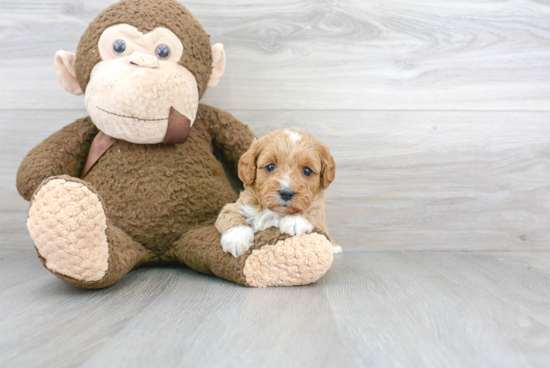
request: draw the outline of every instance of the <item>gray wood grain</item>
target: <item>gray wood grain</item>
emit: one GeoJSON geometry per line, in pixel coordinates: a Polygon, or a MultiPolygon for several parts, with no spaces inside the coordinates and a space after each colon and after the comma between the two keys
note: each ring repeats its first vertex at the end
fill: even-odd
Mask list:
{"type": "Polygon", "coordinates": [[[330,272],[317,283],[308,287],[249,289],[214,278],[200,275],[183,268],[149,268],[133,271],[118,284],[106,290],[86,291],[65,284],[43,269],[32,250],[0,250],[0,281],[9,285],[12,275],[22,268],[29,274],[17,273],[18,284],[0,290],[0,367],[95,367],[99,366],[138,367],[158,366],[169,367],[366,367],[546,367],[550,356],[550,253],[493,252],[489,253],[423,252],[363,252],[338,255],[330,272]]]}
{"type": "Polygon", "coordinates": [[[51,275],[41,264],[36,252],[29,246],[11,250],[0,246],[0,292],[13,288],[15,289],[20,286],[43,277],[47,278],[51,275]]]}
{"type": "Polygon", "coordinates": [[[346,247],[358,247],[371,250],[444,250],[549,249],[550,223],[550,163],[548,159],[550,145],[549,114],[544,112],[530,112],[526,113],[465,111],[459,112],[413,111],[239,111],[236,115],[251,126],[254,132],[260,136],[274,129],[288,127],[297,127],[310,132],[330,146],[337,163],[336,180],[326,193],[327,215],[332,234],[346,247]]]}
{"type": "MultiPolygon", "coordinates": [[[[313,366],[317,367],[352,366],[340,341],[322,285],[317,285],[307,288],[249,289],[212,277],[202,276],[182,267],[135,270],[112,288],[96,291],[81,290],[61,282],[53,276],[36,278],[26,277],[27,282],[0,292],[0,366],[21,367],[53,367],[96,366],[139,367],[151,366],[222,367],[232,366],[269,367],[292,366],[300,367],[313,366]]],[[[23,253],[30,256],[28,251],[0,251],[3,264],[0,274],[8,274],[17,265],[11,260],[23,253]]],[[[31,269],[42,268],[36,259],[31,269]]]]}
{"type": "MultiPolygon", "coordinates": [[[[529,110],[547,110],[550,93],[550,5],[547,1],[475,1],[393,0],[384,2],[300,0],[286,2],[235,0],[190,1],[184,2],[196,15],[212,37],[212,42],[223,42],[227,48],[228,62],[227,73],[217,88],[208,92],[205,101],[225,109],[318,109],[529,110]]],[[[89,22],[107,6],[116,1],[58,0],[43,1],[39,0],[10,1],[4,0],[0,2],[0,44],[2,51],[0,62],[0,109],[80,109],[83,99],[69,96],[57,83],[52,61],[55,52],[60,49],[75,51],[79,39],[89,22]]]]}
{"type": "MultiPolygon", "coordinates": [[[[248,124],[259,137],[276,128],[295,127],[308,131],[330,146],[337,163],[337,177],[326,196],[328,220],[331,232],[346,249],[393,250],[549,250],[550,222],[550,132],[548,128],[549,112],[456,112],[370,111],[252,111],[232,110],[235,116],[248,124]]],[[[32,244],[24,225],[29,204],[20,198],[15,189],[15,175],[19,164],[29,150],[50,134],[79,117],[85,116],[85,110],[76,111],[0,111],[0,124],[8,134],[0,136],[0,225],[0,246],[12,248],[32,244]],[[32,123],[31,129],[20,121],[32,123]]]]}
{"type": "Polygon", "coordinates": [[[323,282],[344,344],[350,349],[350,354],[356,366],[391,367],[547,367],[550,359],[550,253],[425,253],[421,252],[383,253],[354,253],[337,262],[323,282]]]}

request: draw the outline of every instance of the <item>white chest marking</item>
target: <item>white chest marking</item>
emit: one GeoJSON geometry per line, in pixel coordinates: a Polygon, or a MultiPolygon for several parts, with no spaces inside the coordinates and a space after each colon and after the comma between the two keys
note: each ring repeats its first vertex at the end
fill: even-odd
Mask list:
{"type": "Polygon", "coordinates": [[[243,216],[255,232],[266,229],[270,227],[279,227],[279,222],[285,215],[285,214],[274,212],[264,207],[263,209],[259,211],[253,207],[243,206],[241,209],[243,216]]]}

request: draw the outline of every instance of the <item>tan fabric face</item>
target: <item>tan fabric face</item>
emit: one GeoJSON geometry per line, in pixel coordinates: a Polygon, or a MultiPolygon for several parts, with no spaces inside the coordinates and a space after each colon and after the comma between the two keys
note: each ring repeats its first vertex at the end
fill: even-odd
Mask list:
{"type": "Polygon", "coordinates": [[[155,56],[156,47],[163,44],[169,46],[171,50],[171,54],[169,58],[163,61],[179,62],[184,51],[182,43],[176,35],[171,31],[165,28],[159,27],[150,32],[145,34],[137,30],[137,28],[128,24],[119,24],[108,28],[104,31],[99,40],[98,47],[101,57],[103,61],[116,59],[120,57],[113,51],[113,43],[118,40],[125,40],[127,48],[123,56],[128,56],[137,51],[146,54],[155,56]]]}
{"type": "Polygon", "coordinates": [[[107,28],[100,38],[99,49],[103,60],[93,68],[90,81],[86,89],[86,108],[95,125],[103,132],[112,137],[139,144],[151,144],[163,142],[167,132],[169,114],[172,107],[190,120],[192,125],[195,120],[199,98],[197,82],[192,73],[178,63],[184,51],[181,41],[168,29],[158,28],[144,35],[134,27],[126,24],[122,24],[107,28]],[[156,47],[162,44],[169,46],[172,53],[168,59],[162,60],[155,56],[156,47]],[[119,57],[113,50],[113,43],[120,39],[126,42],[126,52],[119,57]]]}
{"type": "Polygon", "coordinates": [[[196,78],[199,90],[199,96],[203,95],[206,90],[208,82],[212,73],[212,51],[210,47],[210,39],[200,23],[182,4],[175,0],[122,0],[110,6],[98,15],[90,24],[81,38],[77,49],[76,68],[77,78],[81,88],[85,91],[89,82],[91,72],[95,65],[102,60],[98,47],[99,39],[106,29],[115,25],[128,24],[134,26],[141,32],[146,34],[160,27],[168,29],[178,36],[185,50],[179,63],[190,71],[196,78]]]}

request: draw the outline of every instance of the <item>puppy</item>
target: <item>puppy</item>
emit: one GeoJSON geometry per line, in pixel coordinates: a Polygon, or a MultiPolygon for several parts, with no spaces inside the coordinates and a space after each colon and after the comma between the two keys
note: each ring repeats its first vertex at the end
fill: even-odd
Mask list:
{"type": "MultiPolygon", "coordinates": [[[[253,243],[255,232],[274,226],[279,228],[281,232],[296,237],[307,233],[316,232],[328,235],[324,206],[323,194],[335,177],[335,163],[327,145],[318,141],[308,133],[293,129],[285,129],[275,131],[253,142],[252,146],[240,159],[238,171],[239,178],[243,181],[245,189],[236,203],[226,205],[218,216],[216,227],[222,236],[221,243],[223,250],[237,257],[245,253],[253,243]]],[[[341,248],[335,241],[331,241],[334,247],[335,254],[341,252],[341,248]]]]}

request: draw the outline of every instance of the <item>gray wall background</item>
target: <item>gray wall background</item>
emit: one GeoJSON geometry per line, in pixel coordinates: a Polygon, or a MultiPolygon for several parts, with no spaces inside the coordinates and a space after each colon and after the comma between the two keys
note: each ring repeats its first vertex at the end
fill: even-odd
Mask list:
{"type": "MultiPolygon", "coordinates": [[[[338,164],[337,179],[327,193],[327,213],[331,230],[346,250],[550,250],[550,1],[438,1],[434,0],[340,1],[205,0],[183,2],[202,23],[213,41],[225,44],[228,60],[227,72],[217,88],[208,91],[202,102],[227,110],[251,127],[259,137],[276,128],[295,127],[308,131],[330,146],[338,164]]],[[[92,18],[115,1],[67,0],[0,1],[0,229],[0,248],[33,247],[24,225],[28,203],[19,197],[15,188],[15,172],[26,153],[47,136],[85,114],[83,98],[70,95],[57,83],[52,58],[58,49],[75,51],[79,38],[92,18]]]]}

